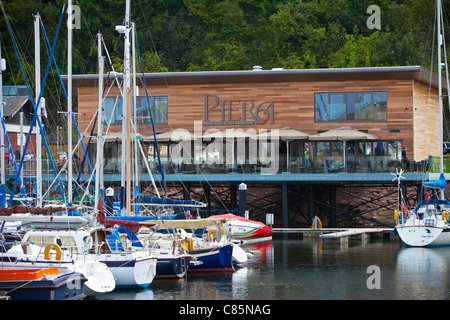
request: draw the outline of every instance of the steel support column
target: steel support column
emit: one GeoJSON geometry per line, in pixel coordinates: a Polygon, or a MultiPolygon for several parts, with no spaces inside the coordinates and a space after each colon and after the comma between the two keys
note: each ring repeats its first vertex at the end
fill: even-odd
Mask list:
{"type": "Polygon", "coordinates": [[[288,194],[288,187],[286,182],[282,183],[281,191],[282,193],[282,224],[283,228],[288,228],[289,226],[289,213],[288,194]]]}

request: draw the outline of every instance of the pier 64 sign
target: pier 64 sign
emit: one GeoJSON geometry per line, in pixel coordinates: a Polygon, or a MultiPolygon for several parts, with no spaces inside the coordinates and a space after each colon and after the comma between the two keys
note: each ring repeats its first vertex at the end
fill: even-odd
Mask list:
{"type": "Polygon", "coordinates": [[[274,102],[256,102],[250,99],[232,100],[221,99],[216,95],[212,94],[204,95],[204,118],[203,125],[244,125],[263,124],[268,123],[273,124],[275,115],[274,108],[274,102]]]}

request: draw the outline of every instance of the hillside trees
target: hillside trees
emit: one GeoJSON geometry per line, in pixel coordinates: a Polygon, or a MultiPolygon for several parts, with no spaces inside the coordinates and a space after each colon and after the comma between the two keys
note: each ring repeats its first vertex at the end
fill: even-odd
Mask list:
{"type": "MultiPolygon", "coordinates": [[[[261,65],[264,69],[279,68],[329,68],[408,65],[422,65],[430,69],[431,53],[433,40],[434,0],[199,0],[131,0],[132,18],[135,23],[145,72],[231,70],[249,70],[254,65],[261,65]],[[381,29],[368,29],[366,22],[370,15],[366,11],[371,4],[379,6],[381,14],[381,29]]],[[[96,73],[97,63],[97,31],[102,33],[116,71],[121,71],[123,52],[123,39],[115,30],[115,26],[123,23],[125,6],[125,0],[73,0],[81,9],[81,30],[74,30],[73,57],[73,73],[96,73]]],[[[50,42],[52,42],[64,0],[3,0],[3,4],[14,33],[30,85],[34,85],[34,67],[33,14],[40,12],[50,42]]],[[[24,84],[5,23],[1,18],[0,27],[2,46],[2,57],[7,58],[8,70],[3,75],[5,84],[24,84]]],[[[48,107],[55,115],[57,110],[64,110],[65,102],[54,66],[52,66],[45,94],[48,98],[48,107]]],[[[67,69],[67,27],[63,22],[54,54],[61,74],[65,74],[67,69]]],[[[49,51],[41,35],[42,65],[46,65],[49,51]]],[[[445,3],[444,12],[449,12],[450,3],[445,3]]]]}

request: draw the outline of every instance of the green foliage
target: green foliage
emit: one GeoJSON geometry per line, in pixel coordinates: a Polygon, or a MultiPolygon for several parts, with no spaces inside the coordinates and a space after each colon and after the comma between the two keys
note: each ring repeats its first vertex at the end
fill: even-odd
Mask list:
{"type": "MultiPolygon", "coordinates": [[[[250,70],[254,64],[267,69],[278,67],[289,68],[329,68],[410,65],[422,65],[430,68],[434,17],[434,0],[272,0],[132,0],[132,18],[136,23],[139,43],[145,72],[224,70],[250,70]],[[381,11],[381,30],[369,30],[365,23],[370,15],[366,12],[368,5],[378,5],[381,11]]],[[[123,39],[115,30],[115,26],[123,23],[125,6],[125,0],[73,0],[82,10],[81,30],[74,30],[73,59],[73,73],[96,73],[97,63],[97,32],[101,31],[116,71],[122,71],[123,53],[123,39]]],[[[32,15],[39,11],[51,43],[54,36],[64,0],[3,0],[3,4],[10,22],[26,69],[29,83],[34,85],[34,52],[32,15]]],[[[8,69],[3,75],[5,84],[23,84],[22,77],[3,18],[0,24],[2,42],[2,56],[7,59],[8,69]]],[[[50,113],[65,109],[66,103],[53,65],[45,93],[50,113]]],[[[67,68],[67,27],[63,22],[55,55],[60,72],[65,75],[67,68]]],[[[48,53],[42,36],[41,40],[43,73],[47,62],[48,53]]],[[[450,3],[446,2],[444,13],[450,9],[450,3]]]]}

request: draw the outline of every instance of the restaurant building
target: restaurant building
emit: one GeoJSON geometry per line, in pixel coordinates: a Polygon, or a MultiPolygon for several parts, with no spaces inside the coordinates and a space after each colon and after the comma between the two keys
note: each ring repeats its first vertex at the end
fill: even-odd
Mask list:
{"type": "MultiPolygon", "coordinates": [[[[326,181],[330,184],[381,181],[392,184],[391,173],[402,166],[408,172],[429,170],[421,165],[430,157],[439,155],[439,121],[437,75],[420,66],[395,67],[285,70],[281,69],[265,70],[259,67],[246,71],[172,72],[137,75],[136,98],[132,121],[137,125],[135,134],[141,139],[147,162],[158,181],[161,168],[167,176],[166,180],[182,179],[185,184],[194,184],[205,178],[214,183],[225,183],[230,185],[232,209],[236,207],[236,189],[239,183],[272,183],[277,188],[281,188],[284,226],[288,224],[288,194],[291,186],[303,183],[313,184],[326,181]],[[299,135],[291,138],[281,135],[285,129],[293,129],[299,135]],[[156,130],[161,167],[153,137],[152,119],[156,130]],[[350,132],[351,136],[340,136],[344,132],[350,132]]],[[[106,142],[104,150],[104,163],[105,181],[120,182],[121,162],[122,96],[122,74],[104,74],[103,124],[106,142]]],[[[98,75],[73,75],[73,83],[78,93],[78,123],[80,131],[95,137],[96,128],[92,129],[93,118],[98,108],[98,75]]],[[[140,161],[139,176],[146,172],[145,165],[140,161]]],[[[335,205],[335,195],[330,197],[330,208],[335,205]]],[[[309,219],[315,213],[310,204],[309,219]]],[[[311,188],[306,193],[312,196],[311,188]]]]}
{"type": "MultiPolygon", "coordinates": [[[[207,133],[216,130],[239,129],[252,134],[289,127],[311,136],[338,128],[346,127],[378,137],[377,143],[348,147],[355,155],[373,155],[377,152],[394,160],[401,160],[400,146],[406,148],[406,154],[409,160],[420,161],[439,154],[439,118],[437,92],[437,76],[419,66],[406,67],[357,68],[341,69],[267,70],[200,72],[181,72],[145,74],[148,97],[141,76],[137,76],[136,120],[138,133],[145,138],[152,136],[150,109],[157,133],[171,132],[176,129],[184,129],[192,133],[197,132],[207,133]]],[[[74,83],[78,90],[78,118],[80,131],[89,126],[98,106],[98,75],[74,75],[74,83]]],[[[116,84],[121,82],[121,75],[105,76],[104,122],[109,126],[107,137],[122,130],[122,98],[116,84]]],[[[289,152],[295,157],[306,151],[291,143],[289,152]]],[[[317,156],[323,151],[317,145],[315,150],[309,150],[317,156]]],[[[284,146],[282,141],[280,154],[283,158],[284,146]]],[[[334,153],[331,145],[328,151],[334,153]]],[[[337,153],[345,151],[336,149],[337,153]]]]}

